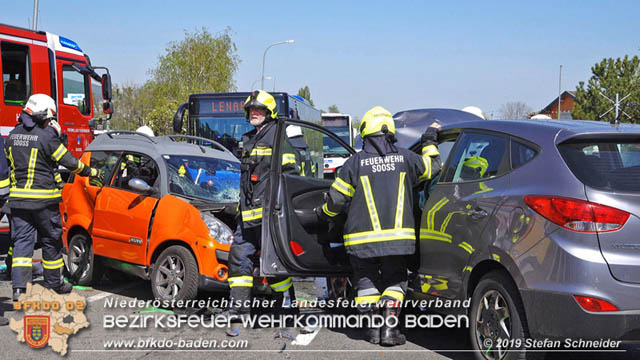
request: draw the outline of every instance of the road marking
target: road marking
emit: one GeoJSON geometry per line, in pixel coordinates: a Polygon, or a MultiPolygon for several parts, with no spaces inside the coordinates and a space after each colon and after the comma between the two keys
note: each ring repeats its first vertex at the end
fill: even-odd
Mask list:
{"type": "Polygon", "coordinates": [[[114,289],[110,292],[104,292],[104,291],[100,293],[87,298],[87,302],[90,303],[102,299],[111,295],[115,295],[119,292],[135,286],[139,284],[133,283],[131,283],[124,286],[114,289]]]}
{"type": "Polygon", "coordinates": [[[311,333],[307,334],[298,334],[295,339],[292,343],[292,345],[306,346],[310,344],[320,331],[322,327],[319,327],[311,333]]]}

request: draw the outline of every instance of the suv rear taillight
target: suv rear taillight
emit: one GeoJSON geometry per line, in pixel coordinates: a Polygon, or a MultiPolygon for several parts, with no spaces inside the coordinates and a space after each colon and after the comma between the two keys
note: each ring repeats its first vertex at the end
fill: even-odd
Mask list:
{"type": "Polygon", "coordinates": [[[600,312],[619,311],[619,309],[614,305],[604,300],[593,297],[583,296],[574,295],[574,297],[579,304],[584,310],[594,312],[600,312]]]}
{"type": "Polygon", "coordinates": [[[618,230],[625,224],[630,215],[629,213],[618,209],[603,205],[581,200],[561,197],[529,195],[524,197],[525,203],[534,210],[547,219],[556,224],[566,229],[577,232],[593,233],[598,232],[609,232],[618,230]]]}

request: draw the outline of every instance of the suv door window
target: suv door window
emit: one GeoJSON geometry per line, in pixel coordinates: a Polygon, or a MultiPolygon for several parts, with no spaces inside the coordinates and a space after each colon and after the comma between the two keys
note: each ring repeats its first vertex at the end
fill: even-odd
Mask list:
{"type": "Polygon", "coordinates": [[[22,106],[31,94],[31,73],[29,55],[29,46],[7,42],[2,42],[1,46],[2,60],[3,84],[4,102],[9,105],[15,105],[22,106]]]}
{"type": "MultiPolygon", "coordinates": [[[[290,165],[295,166],[295,170],[300,176],[318,178],[323,176],[321,163],[323,165],[323,134],[319,131],[293,124],[288,124],[285,131],[287,141],[282,142],[284,149],[283,154],[282,165],[286,167],[290,165]]],[[[348,154],[348,149],[343,149],[344,152],[348,154]]]]}
{"type": "Polygon", "coordinates": [[[533,159],[537,155],[538,151],[535,149],[518,141],[512,139],[511,144],[511,165],[512,169],[516,169],[533,159]]]}
{"type": "Polygon", "coordinates": [[[445,182],[461,182],[488,179],[504,174],[508,171],[507,155],[507,138],[497,135],[492,135],[481,133],[465,133],[457,146],[455,155],[452,159],[448,167],[445,182]]]}
{"type": "Polygon", "coordinates": [[[103,181],[104,179],[104,185],[98,177],[90,176],[89,179],[89,183],[94,186],[102,186],[110,184],[110,179],[112,178],[113,172],[120,157],[120,152],[107,152],[95,151],[91,153],[90,167],[103,171],[105,175],[103,181]]]}
{"type": "Polygon", "coordinates": [[[149,186],[154,187],[157,181],[158,175],[158,168],[154,161],[150,157],[134,153],[125,152],[120,159],[120,165],[113,183],[114,187],[126,190],[133,191],[128,184],[131,179],[137,178],[146,182],[149,186]]]}

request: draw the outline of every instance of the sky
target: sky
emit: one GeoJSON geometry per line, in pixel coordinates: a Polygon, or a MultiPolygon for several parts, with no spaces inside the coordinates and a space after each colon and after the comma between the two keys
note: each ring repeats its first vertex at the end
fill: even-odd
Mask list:
{"type": "MultiPolygon", "coordinates": [[[[640,8],[639,1],[375,1],[217,1],[112,0],[101,2],[68,0],[39,0],[38,29],[73,39],[89,55],[94,65],[108,66],[115,83],[143,84],[149,77],[148,70],[154,67],[170,42],[183,40],[185,32],[205,28],[215,35],[230,26],[241,62],[235,75],[237,91],[250,91],[253,83],[257,89],[261,77],[263,53],[270,44],[291,39],[295,43],[271,47],[267,52],[265,70],[265,89],[295,93],[302,87],[309,86],[316,108],[325,109],[334,104],[343,112],[359,118],[371,107],[380,105],[392,112],[422,108],[460,108],[471,105],[480,107],[490,116],[497,117],[502,104],[513,101],[523,102],[538,111],[557,98],[559,87],[559,71],[562,64],[562,90],[574,90],[580,81],[589,81],[592,66],[604,58],[640,54],[640,23],[637,19],[640,8]]],[[[30,0],[0,0],[0,23],[31,28],[34,2],[30,0]]]]}

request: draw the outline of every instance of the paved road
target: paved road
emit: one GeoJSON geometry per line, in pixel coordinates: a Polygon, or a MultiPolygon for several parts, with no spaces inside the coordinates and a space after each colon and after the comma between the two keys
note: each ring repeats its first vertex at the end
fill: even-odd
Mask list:
{"type": "MultiPolygon", "coordinates": [[[[141,308],[105,309],[105,302],[110,299],[129,300],[135,298],[143,300],[152,300],[150,284],[144,281],[132,279],[116,282],[105,279],[94,288],[73,290],[87,298],[89,304],[85,312],[91,325],[89,329],[84,329],[69,339],[69,359],[176,359],[179,352],[180,358],[198,359],[203,357],[221,359],[362,359],[392,358],[397,359],[473,359],[466,329],[416,329],[404,332],[409,336],[407,344],[391,349],[369,344],[362,339],[357,330],[323,328],[302,336],[300,328],[267,328],[241,329],[239,336],[233,338],[226,335],[226,329],[194,329],[186,328],[175,330],[149,328],[143,329],[104,329],[104,315],[125,315],[140,314],[141,308]],[[163,350],[105,350],[103,342],[111,340],[138,340],[151,338],[175,341],[202,339],[221,341],[225,340],[248,341],[248,346],[242,350],[221,350],[191,351],[167,349],[163,350]],[[307,341],[308,345],[295,345],[307,341]]],[[[17,343],[15,334],[7,327],[1,327],[0,332],[0,347],[3,351],[2,357],[7,359],[48,358],[58,357],[48,348],[37,351],[29,348],[23,343],[17,343]]],[[[559,353],[548,355],[547,359],[583,358],[588,359],[608,358],[613,359],[640,358],[640,344],[624,348],[635,351],[622,354],[583,353],[579,354],[559,353]]],[[[0,299],[5,316],[21,319],[21,314],[13,312],[9,301],[10,285],[9,281],[0,281],[0,299]]],[[[313,299],[320,291],[313,282],[295,282],[298,298],[313,299]]],[[[199,294],[201,299],[222,299],[223,294],[199,294]]],[[[315,315],[324,313],[317,309],[303,309],[302,314],[315,315]]],[[[162,315],[161,310],[145,309],[152,312],[144,314],[162,315]]]]}

